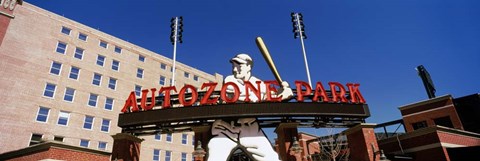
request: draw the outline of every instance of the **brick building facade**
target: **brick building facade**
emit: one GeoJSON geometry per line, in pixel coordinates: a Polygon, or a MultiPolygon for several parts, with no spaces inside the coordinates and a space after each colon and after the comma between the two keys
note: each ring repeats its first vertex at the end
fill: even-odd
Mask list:
{"type": "Polygon", "coordinates": [[[468,160],[480,160],[480,155],[477,153],[470,153],[471,149],[480,149],[480,134],[478,130],[480,119],[480,94],[475,94],[459,98],[454,98],[450,95],[443,96],[403,106],[399,108],[403,117],[402,121],[405,128],[405,134],[399,135],[392,135],[388,138],[378,140],[379,148],[383,149],[390,160],[443,161],[468,160]]]}
{"type": "MultiPolygon", "coordinates": [[[[0,154],[25,148],[46,141],[57,141],[67,145],[78,146],[108,152],[112,152],[113,142],[111,135],[119,133],[121,129],[116,125],[120,111],[131,90],[139,93],[142,88],[154,88],[171,85],[172,67],[172,60],[166,57],[79,23],[19,0],[13,11],[1,6],[0,23],[0,93],[1,100],[0,119],[0,154]]],[[[153,159],[163,160],[168,157],[174,160],[186,159],[191,161],[193,148],[193,133],[176,133],[142,137],[141,157],[143,161],[153,159]]],[[[199,88],[203,82],[223,82],[223,76],[216,74],[209,74],[184,64],[177,62],[175,84],[180,87],[187,83],[199,88]]]]}

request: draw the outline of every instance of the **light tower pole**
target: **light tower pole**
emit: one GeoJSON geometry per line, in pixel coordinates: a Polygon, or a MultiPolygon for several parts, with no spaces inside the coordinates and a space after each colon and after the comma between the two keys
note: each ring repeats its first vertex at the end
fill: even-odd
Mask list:
{"type": "Polygon", "coordinates": [[[301,13],[294,13],[292,12],[291,14],[293,25],[294,38],[296,39],[297,37],[300,38],[304,59],[306,70],[308,81],[310,86],[312,86],[309,69],[308,61],[306,56],[306,52],[304,43],[304,39],[308,38],[307,37],[305,33],[305,27],[303,21],[303,17],[301,13]]]}
{"type": "Polygon", "coordinates": [[[181,16],[179,17],[173,17],[171,20],[171,31],[170,40],[173,46],[174,46],[173,53],[173,58],[172,73],[171,86],[174,86],[175,84],[176,63],[176,50],[177,42],[182,43],[183,43],[182,39],[183,25],[183,17],[181,16]]]}

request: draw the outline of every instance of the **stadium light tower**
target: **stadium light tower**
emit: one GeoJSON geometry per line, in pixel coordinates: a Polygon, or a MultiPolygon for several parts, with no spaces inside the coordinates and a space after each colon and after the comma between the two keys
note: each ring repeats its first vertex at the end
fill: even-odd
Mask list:
{"type": "Polygon", "coordinates": [[[437,97],[435,95],[436,90],[430,75],[426,69],[423,65],[420,65],[416,67],[415,70],[417,70],[418,74],[422,80],[423,83],[426,91],[429,98],[430,99],[437,97]]]}
{"type": "Polygon", "coordinates": [[[293,28],[294,38],[300,38],[305,65],[308,79],[310,87],[311,86],[312,86],[310,75],[307,58],[306,56],[306,52],[304,43],[304,39],[308,38],[307,37],[305,33],[305,26],[303,22],[303,17],[301,13],[293,13],[292,11],[291,15],[293,24],[293,28]]]}
{"type": "Polygon", "coordinates": [[[170,40],[173,46],[174,46],[173,53],[173,59],[172,72],[172,76],[171,85],[173,86],[175,85],[176,61],[176,50],[177,42],[182,43],[183,43],[182,37],[183,27],[183,17],[181,16],[179,17],[173,17],[171,20],[171,29],[170,40]]]}

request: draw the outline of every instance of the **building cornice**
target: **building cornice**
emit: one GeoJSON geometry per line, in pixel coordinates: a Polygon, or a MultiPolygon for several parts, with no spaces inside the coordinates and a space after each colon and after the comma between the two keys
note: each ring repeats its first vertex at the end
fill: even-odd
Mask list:
{"type": "Polygon", "coordinates": [[[452,96],[450,95],[446,95],[442,96],[426,100],[424,100],[417,102],[405,105],[399,107],[398,109],[402,111],[403,110],[409,109],[415,107],[423,105],[430,104],[436,102],[445,100],[450,99],[452,99],[452,96]]]}

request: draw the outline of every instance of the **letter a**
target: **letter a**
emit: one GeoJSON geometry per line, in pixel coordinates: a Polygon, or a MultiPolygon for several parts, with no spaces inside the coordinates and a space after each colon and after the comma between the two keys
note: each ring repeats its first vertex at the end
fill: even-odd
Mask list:
{"type": "Polygon", "coordinates": [[[125,103],[125,104],[122,110],[120,111],[124,113],[125,113],[129,111],[132,112],[134,112],[139,111],[139,110],[136,99],[135,92],[132,91],[129,96],[125,103]],[[132,107],[131,111],[130,108],[130,107],[132,107]]]}

